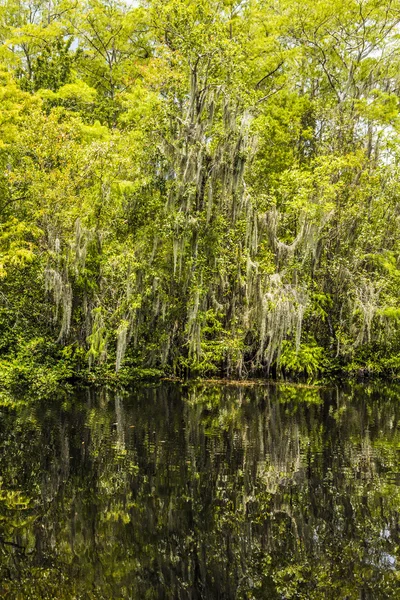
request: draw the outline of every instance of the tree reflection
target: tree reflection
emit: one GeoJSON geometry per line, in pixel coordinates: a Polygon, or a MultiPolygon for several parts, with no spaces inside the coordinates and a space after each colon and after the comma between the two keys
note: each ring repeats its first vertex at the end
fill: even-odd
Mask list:
{"type": "Polygon", "coordinates": [[[337,390],[281,386],[246,387],[202,385],[185,387],[165,384],[159,387],[139,388],[129,395],[87,391],[79,396],[45,406],[21,404],[14,409],[4,408],[0,428],[1,443],[0,532],[0,595],[5,598],[50,598],[261,599],[371,599],[398,598],[400,583],[398,564],[400,558],[399,391],[394,386],[379,392],[367,387],[337,390]]]}

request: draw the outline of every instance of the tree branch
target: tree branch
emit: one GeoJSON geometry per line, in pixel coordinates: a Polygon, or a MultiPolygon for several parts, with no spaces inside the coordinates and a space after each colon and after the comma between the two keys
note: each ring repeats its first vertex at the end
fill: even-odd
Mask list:
{"type": "Polygon", "coordinates": [[[271,71],[264,76],[256,83],[255,88],[255,89],[259,89],[264,81],[276,73],[284,63],[284,61],[281,61],[276,68],[271,71]]]}

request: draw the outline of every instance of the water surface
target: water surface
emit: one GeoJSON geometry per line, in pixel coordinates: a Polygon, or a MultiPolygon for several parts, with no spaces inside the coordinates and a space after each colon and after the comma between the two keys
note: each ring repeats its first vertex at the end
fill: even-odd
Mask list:
{"type": "Polygon", "coordinates": [[[14,599],[167,599],[176,600],[225,599],[400,599],[400,389],[382,385],[380,390],[359,386],[348,390],[281,386],[162,385],[139,387],[127,394],[90,390],[44,403],[25,402],[0,409],[0,597],[14,599]]]}

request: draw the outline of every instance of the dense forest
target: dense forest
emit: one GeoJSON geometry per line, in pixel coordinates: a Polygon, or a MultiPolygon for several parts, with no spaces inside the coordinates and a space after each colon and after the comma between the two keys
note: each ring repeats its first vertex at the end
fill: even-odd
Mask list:
{"type": "Polygon", "coordinates": [[[400,373],[400,102],[400,0],[201,0],[153,0],[127,3],[111,0],[0,0],[0,384],[13,389],[28,384],[40,392],[69,379],[124,381],[139,375],[251,377],[320,378],[339,374],[395,376],[400,373]]]}

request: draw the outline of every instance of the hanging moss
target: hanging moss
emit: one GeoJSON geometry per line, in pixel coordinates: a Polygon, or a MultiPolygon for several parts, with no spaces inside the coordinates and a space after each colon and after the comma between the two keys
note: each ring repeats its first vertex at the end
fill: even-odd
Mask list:
{"type": "Polygon", "coordinates": [[[0,218],[1,331],[5,349],[43,339],[58,357],[76,357],[81,372],[100,364],[114,379],[135,369],[155,369],[174,377],[213,373],[241,377],[264,374],[315,377],[335,371],[395,373],[400,345],[400,327],[396,312],[400,293],[398,106],[397,23],[395,15],[375,3],[367,20],[358,3],[306,2],[302,16],[295,2],[248,3],[235,10],[209,0],[199,3],[151,0],[145,7],[113,7],[112,16],[101,3],[55,15],[52,29],[39,13],[34,17],[35,43],[26,32],[26,12],[2,14],[2,29],[16,63],[0,56],[0,218]],[[68,84],[37,89],[28,82],[49,82],[43,75],[43,54],[52,65],[68,61],[68,84]],[[59,31],[67,38],[59,56],[59,31]],[[26,49],[19,37],[26,36],[26,49]]]}

